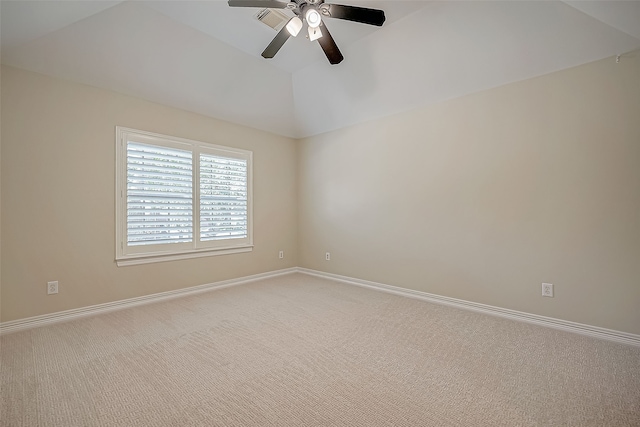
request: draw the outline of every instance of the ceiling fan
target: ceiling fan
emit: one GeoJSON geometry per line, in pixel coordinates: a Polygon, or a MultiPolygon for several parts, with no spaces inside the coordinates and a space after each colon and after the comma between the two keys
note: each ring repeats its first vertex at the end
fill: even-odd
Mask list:
{"type": "Polygon", "coordinates": [[[297,36],[303,26],[303,21],[307,23],[309,41],[319,40],[318,41],[329,61],[332,65],[339,64],[344,58],[330,33],[323,22],[322,17],[347,20],[371,25],[382,26],[385,21],[385,14],[382,10],[326,3],[322,0],[293,0],[287,3],[275,0],[229,0],[228,4],[232,7],[253,7],[275,9],[289,9],[296,15],[288,21],[262,53],[263,58],[273,58],[290,36],[297,36]]]}

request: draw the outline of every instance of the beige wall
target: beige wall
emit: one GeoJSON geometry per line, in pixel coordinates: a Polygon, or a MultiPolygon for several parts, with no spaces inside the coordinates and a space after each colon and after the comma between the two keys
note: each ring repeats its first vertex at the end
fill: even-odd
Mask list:
{"type": "Polygon", "coordinates": [[[296,266],[297,241],[296,144],[293,140],[96,88],[67,82],[3,66],[1,79],[2,139],[1,175],[2,213],[2,257],[1,320],[5,321],[123,299],[296,266]],[[252,150],[254,155],[254,252],[118,268],[115,263],[114,196],[115,174],[115,125],[252,150]],[[59,295],[46,296],[46,282],[59,280],[59,295]],[[278,260],[278,250],[285,250],[285,260],[278,260]]]}
{"type": "Polygon", "coordinates": [[[623,57],[619,65],[609,59],[312,138],[297,141],[122,95],[2,66],[1,181],[1,322],[295,266],[300,266],[633,333],[640,333],[640,150],[640,56],[623,57]],[[118,125],[253,150],[254,154],[254,251],[250,253],[118,268],[114,262],[114,128],[118,125]],[[540,297],[540,282],[554,282],[557,296],[552,299],[540,297]],[[46,281],[60,280],[60,294],[46,296],[46,281]],[[276,258],[279,249],[285,250],[285,260],[276,258]],[[332,252],[332,261],[324,261],[324,252],[332,252]]]}
{"type": "Polygon", "coordinates": [[[512,309],[640,334],[640,55],[623,57],[618,65],[613,58],[456,99],[434,106],[303,140],[299,149],[299,266],[512,309]],[[557,296],[548,299],[541,296],[541,282],[553,282],[557,296]],[[324,261],[325,251],[331,251],[332,261],[324,261]]]}

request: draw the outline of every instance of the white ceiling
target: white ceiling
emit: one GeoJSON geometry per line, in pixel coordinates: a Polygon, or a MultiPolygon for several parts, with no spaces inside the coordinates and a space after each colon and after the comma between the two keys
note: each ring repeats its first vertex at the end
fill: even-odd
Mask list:
{"type": "Polygon", "coordinates": [[[382,28],[327,18],[326,23],[346,59],[339,65],[330,66],[319,46],[301,37],[290,39],[272,61],[259,56],[276,32],[253,18],[258,9],[229,7],[225,1],[1,1],[0,6],[1,63],[128,94],[286,136],[304,137],[446,100],[481,90],[567,68],[640,48],[640,1],[380,1],[334,0],[338,3],[385,9],[387,20],[382,28]]]}

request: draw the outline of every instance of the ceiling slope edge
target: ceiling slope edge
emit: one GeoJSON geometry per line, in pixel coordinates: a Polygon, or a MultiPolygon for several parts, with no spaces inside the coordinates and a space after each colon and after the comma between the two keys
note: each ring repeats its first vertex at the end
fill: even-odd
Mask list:
{"type": "Polygon", "coordinates": [[[314,64],[294,74],[293,79],[297,130],[300,138],[312,136],[422,107],[477,92],[567,69],[639,48],[639,40],[562,2],[435,2],[430,6],[403,19],[401,25],[384,28],[353,45],[345,52],[344,68],[332,69],[314,64]],[[321,82],[320,97],[304,96],[309,81],[321,82]]]}
{"type": "Polygon", "coordinates": [[[640,1],[635,0],[631,1],[627,0],[623,1],[609,0],[611,1],[587,1],[561,0],[566,4],[580,11],[585,14],[635,38],[640,40],[640,1]]]}
{"type": "Polygon", "coordinates": [[[2,33],[0,40],[1,49],[5,49],[21,45],[73,24],[119,4],[124,0],[95,0],[93,1],[74,2],[40,1],[1,1],[0,8],[2,12],[0,19],[0,26],[2,33]]]}
{"type": "Polygon", "coordinates": [[[134,2],[126,2],[115,6],[15,48],[3,50],[2,64],[129,95],[278,135],[295,138],[291,75],[186,25],[174,21],[161,13],[134,2]]]}

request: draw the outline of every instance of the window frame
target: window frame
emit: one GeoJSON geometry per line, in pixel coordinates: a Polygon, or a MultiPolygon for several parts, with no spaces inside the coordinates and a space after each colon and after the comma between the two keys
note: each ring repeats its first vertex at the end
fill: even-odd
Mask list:
{"type": "Polygon", "coordinates": [[[115,196],[116,250],[115,260],[118,266],[133,265],[238,253],[253,251],[253,155],[251,151],[199,141],[159,134],[120,126],[116,126],[116,192],[115,196]],[[187,243],[172,243],[129,246],[127,236],[127,145],[128,141],[189,151],[192,156],[192,241],[187,243]],[[200,154],[211,155],[218,157],[243,160],[247,161],[247,237],[216,240],[212,241],[200,241],[200,154]]]}

